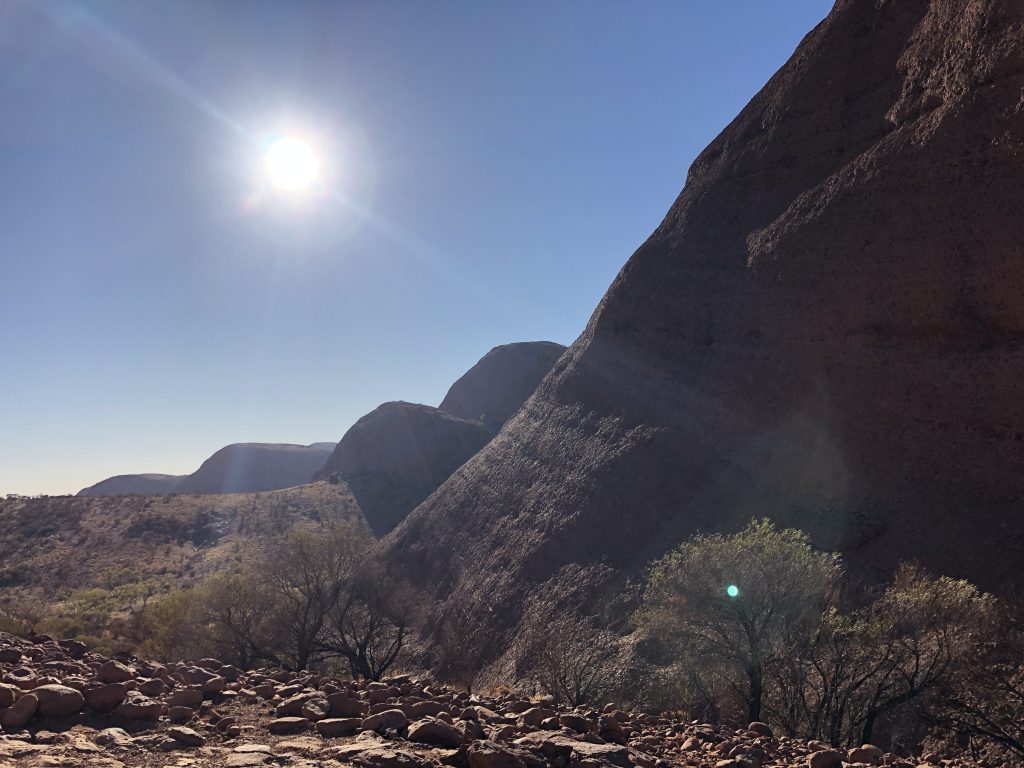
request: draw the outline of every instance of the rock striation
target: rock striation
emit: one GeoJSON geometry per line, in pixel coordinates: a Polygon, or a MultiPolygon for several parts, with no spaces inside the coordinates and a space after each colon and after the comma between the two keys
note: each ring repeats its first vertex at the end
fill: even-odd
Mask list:
{"type": "Polygon", "coordinates": [[[383,556],[433,598],[494,612],[498,639],[506,643],[533,602],[593,602],[694,530],[737,530],[754,515],[806,529],[820,546],[844,550],[851,567],[891,568],[901,559],[916,558],[932,570],[965,577],[988,589],[1022,585],[1024,553],[1024,293],[1024,217],[1024,5],[1016,0],[840,0],[776,75],[691,165],[685,187],[658,228],[629,260],[604,296],[585,330],[500,435],[453,476],[386,539],[383,556]]]}

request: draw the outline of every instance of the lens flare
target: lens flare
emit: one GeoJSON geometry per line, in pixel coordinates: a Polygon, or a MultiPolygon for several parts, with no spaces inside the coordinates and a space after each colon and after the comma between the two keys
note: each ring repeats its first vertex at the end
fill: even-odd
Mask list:
{"type": "Polygon", "coordinates": [[[726,587],[726,593],[730,598],[734,598],[739,597],[740,591],[737,585],[731,584],[726,587]]]}

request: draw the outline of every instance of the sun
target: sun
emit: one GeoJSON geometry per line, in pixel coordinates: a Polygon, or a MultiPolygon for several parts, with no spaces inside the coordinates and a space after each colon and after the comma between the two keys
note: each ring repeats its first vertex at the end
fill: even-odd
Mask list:
{"type": "Polygon", "coordinates": [[[302,192],[311,189],[319,180],[321,169],[321,160],[311,146],[304,140],[296,136],[286,136],[273,142],[266,151],[264,159],[266,172],[270,182],[275,188],[287,192],[302,192]]]}

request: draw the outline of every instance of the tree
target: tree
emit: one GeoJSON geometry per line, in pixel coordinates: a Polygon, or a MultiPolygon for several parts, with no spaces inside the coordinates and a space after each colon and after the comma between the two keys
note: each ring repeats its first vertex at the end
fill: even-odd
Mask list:
{"type": "Polygon", "coordinates": [[[213,576],[196,589],[197,601],[195,623],[205,630],[211,653],[220,658],[228,659],[243,669],[249,669],[261,661],[280,664],[279,653],[282,637],[275,623],[276,607],[273,593],[266,589],[257,572],[249,567],[213,576]]]}
{"type": "Polygon", "coordinates": [[[641,608],[635,616],[640,627],[659,635],[676,648],[695,687],[705,686],[706,669],[725,669],[735,681],[735,691],[746,705],[748,720],[761,719],[767,671],[796,645],[806,645],[817,631],[826,608],[832,604],[841,572],[837,555],[815,551],[805,533],[792,529],[778,530],[769,520],[752,521],[743,531],[733,535],[697,535],[655,563],[641,608]]]}
{"type": "Polygon", "coordinates": [[[914,565],[902,565],[891,583],[876,599],[859,608],[844,611],[834,606],[825,611],[817,631],[806,642],[792,644],[790,654],[780,654],[772,670],[772,714],[790,734],[825,740],[832,744],[871,742],[878,719],[902,706],[922,699],[925,694],[938,689],[960,670],[975,667],[970,661],[974,649],[983,645],[993,601],[967,582],[930,576],[914,565]]]}
{"type": "Polygon", "coordinates": [[[471,694],[486,663],[492,658],[494,651],[492,628],[479,618],[490,611],[486,608],[474,611],[465,603],[461,602],[447,609],[438,634],[438,651],[435,663],[436,672],[444,679],[454,682],[471,694]]]}
{"type": "Polygon", "coordinates": [[[545,693],[572,706],[580,706],[593,703],[614,686],[618,671],[615,664],[619,654],[618,639],[614,634],[598,626],[592,619],[569,614],[556,617],[539,614],[528,630],[532,640],[528,645],[523,665],[536,679],[545,693]]]}
{"type": "Polygon", "coordinates": [[[340,589],[325,617],[325,630],[319,646],[327,653],[340,656],[346,660],[354,677],[369,680],[380,680],[399,658],[407,640],[415,610],[415,598],[406,586],[388,575],[378,563],[370,561],[363,564],[340,589]]]}
{"type": "Polygon", "coordinates": [[[994,605],[993,599],[966,581],[943,577],[931,577],[915,565],[902,565],[894,581],[870,608],[869,629],[864,640],[865,645],[875,645],[874,654],[884,660],[878,672],[870,678],[865,701],[855,722],[861,726],[861,739],[870,741],[874,726],[880,715],[935,688],[950,674],[965,663],[982,638],[982,630],[989,623],[994,605]]]}
{"type": "Polygon", "coordinates": [[[364,529],[352,523],[334,523],[312,528],[299,528],[282,538],[276,539],[265,551],[260,570],[260,577],[272,600],[274,621],[283,638],[276,658],[287,668],[303,671],[313,662],[323,657],[325,650],[322,640],[329,614],[346,598],[358,567],[372,543],[372,539],[364,529]]]}

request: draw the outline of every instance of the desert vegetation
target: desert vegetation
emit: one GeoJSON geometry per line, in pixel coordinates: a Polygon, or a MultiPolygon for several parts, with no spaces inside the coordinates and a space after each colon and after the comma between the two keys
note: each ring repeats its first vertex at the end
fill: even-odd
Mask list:
{"type": "MultiPolygon", "coordinates": [[[[265,520],[257,524],[270,535],[236,543],[205,575],[184,580],[180,574],[109,568],[51,605],[9,587],[0,594],[0,629],[27,634],[43,631],[164,660],[214,658],[243,670],[271,667],[301,673],[316,670],[374,682],[397,670],[427,667],[433,676],[469,693],[503,684],[518,686],[565,707],[594,707],[614,700],[710,723],[766,722],[777,734],[839,746],[876,742],[910,752],[933,729],[987,749],[996,748],[1024,756],[1024,644],[1019,605],[985,594],[965,581],[935,576],[907,563],[886,582],[853,578],[837,554],[816,550],[804,533],[757,520],[736,534],[697,534],[652,564],[636,608],[626,622],[568,611],[538,610],[526,620],[512,678],[504,678],[488,667],[501,650],[480,606],[452,605],[435,623],[433,652],[424,654],[428,639],[417,634],[430,610],[408,586],[384,570],[374,555],[375,540],[363,523],[330,515],[304,515],[279,529],[265,520]]],[[[160,523],[161,547],[174,549],[173,538],[160,523]]],[[[134,530],[147,518],[138,515],[127,526],[134,530]]],[[[255,524],[245,515],[233,527],[255,524]]]]}
{"type": "Polygon", "coordinates": [[[408,588],[384,574],[369,556],[374,540],[362,525],[346,521],[298,527],[261,545],[249,561],[212,577],[200,585],[177,591],[154,604],[144,614],[137,639],[151,654],[164,658],[214,656],[247,669],[263,663],[295,671],[304,671],[311,667],[342,664],[354,679],[379,680],[400,658],[417,610],[408,588]]]}

